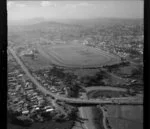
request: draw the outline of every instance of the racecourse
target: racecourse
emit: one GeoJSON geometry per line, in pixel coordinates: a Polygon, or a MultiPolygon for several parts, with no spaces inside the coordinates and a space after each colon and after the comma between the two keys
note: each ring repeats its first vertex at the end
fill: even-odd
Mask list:
{"type": "Polygon", "coordinates": [[[63,67],[80,68],[86,68],[101,67],[105,65],[110,65],[115,64],[120,62],[120,58],[115,56],[116,55],[109,54],[104,51],[99,49],[86,46],[79,44],[64,44],[62,45],[51,45],[47,46],[41,45],[37,45],[37,48],[40,53],[41,54],[48,60],[52,62],[55,65],[63,67]]]}

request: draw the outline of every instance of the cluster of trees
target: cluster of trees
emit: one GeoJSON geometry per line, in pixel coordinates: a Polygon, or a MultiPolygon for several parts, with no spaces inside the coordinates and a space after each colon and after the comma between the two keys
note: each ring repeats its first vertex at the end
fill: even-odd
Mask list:
{"type": "Polygon", "coordinates": [[[59,102],[59,106],[65,111],[65,113],[60,111],[61,110],[55,110],[55,111],[52,116],[52,119],[57,121],[61,122],[69,120],[73,120],[73,121],[77,119],[77,111],[78,111],[77,107],[75,107],[71,105],[66,104],[62,102],[59,102]]]}
{"type": "Polygon", "coordinates": [[[123,61],[120,63],[109,66],[104,66],[104,68],[105,68],[110,72],[115,69],[117,70],[118,69],[121,67],[129,66],[130,64],[130,62],[128,61],[123,61]]]}
{"type": "Polygon", "coordinates": [[[143,80],[143,67],[142,66],[138,66],[138,67],[132,70],[132,72],[131,77],[139,80],[143,80]]]}
{"type": "Polygon", "coordinates": [[[8,110],[7,113],[7,119],[8,117],[7,122],[8,122],[15,125],[18,125],[26,127],[27,125],[27,127],[31,125],[33,123],[28,119],[23,120],[16,118],[18,117],[22,114],[21,113],[12,111],[13,110],[8,110]]]}
{"type": "Polygon", "coordinates": [[[50,70],[48,75],[50,76],[54,76],[62,80],[64,84],[68,90],[68,97],[78,97],[78,95],[80,88],[80,83],[78,79],[77,80],[77,76],[72,73],[66,72],[65,73],[64,69],[58,68],[54,66],[51,70],[50,70]]]}
{"type": "Polygon", "coordinates": [[[83,77],[82,76],[81,81],[85,86],[89,87],[87,86],[98,85],[104,85],[106,84],[102,81],[107,78],[108,78],[108,76],[106,72],[101,70],[100,71],[96,73],[97,74],[93,76],[89,76],[83,77]]]}

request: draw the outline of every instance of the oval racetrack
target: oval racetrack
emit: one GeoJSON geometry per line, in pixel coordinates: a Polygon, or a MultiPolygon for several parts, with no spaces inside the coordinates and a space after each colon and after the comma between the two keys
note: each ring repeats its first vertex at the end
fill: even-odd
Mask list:
{"type": "Polygon", "coordinates": [[[67,67],[89,67],[87,68],[94,67],[101,67],[105,65],[110,65],[115,64],[120,62],[120,58],[114,55],[106,53],[105,51],[99,49],[86,46],[78,44],[64,44],[62,45],[39,46],[38,44],[38,48],[39,52],[54,64],[58,66],[67,67]]]}

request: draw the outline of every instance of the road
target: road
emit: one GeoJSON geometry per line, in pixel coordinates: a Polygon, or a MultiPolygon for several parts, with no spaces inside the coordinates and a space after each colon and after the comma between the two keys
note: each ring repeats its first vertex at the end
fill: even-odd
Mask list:
{"type": "Polygon", "coordinates": [[[119,104],[117,103],[122,104],[126,104],[137,105],[141,104],[139,105],[143,104],[143,98],[139,99],[140,98],[130,97],[130,100],[128,97],[127,99],[117,98],[117,102],[115,99],[84,99],[76,98],[78,99],[73,98],[69,98],[60,96],[52,93],[46,89],[34,78],[26,67],[19,58],[13,50],[13,48],[12,50],[9,46],[8,50],[12,53],[13,56],[21,67],[26,74],[37,87],[39,90],[45,94],[49,95],[55,98],[55,99],[69,103],[84,104],[119,104]]]}

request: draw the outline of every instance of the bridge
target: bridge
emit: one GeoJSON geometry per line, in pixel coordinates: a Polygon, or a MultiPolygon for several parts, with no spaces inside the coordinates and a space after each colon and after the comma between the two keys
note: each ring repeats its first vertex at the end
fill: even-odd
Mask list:
{"type": "Polygon", "coordinates": [[[99,99],[87,99],[73,98],[69,98],[57,95],[53,93],[52,93],[43,87],[32,75],[27,68],[19,58],[16,54],[14,50],[9,47],[8,48],[8,49],[18,63],[21,67],[22,69],[25,73],[37,87],[40,91],[46,95],[47,95],[59,101],[62,101],[67,103],[78,104],[95,104],[93,105],[102,104],[119,104],[128,105],[126,104],[135,105],[142,105],[143,103],[143,99],[142,97],[138,98],[137,96],[137,98],[133,97],[115,98],[99,99]]]}
{"type": "Polygon", "coordinates": [[[63,101],[67,103],[80,104],[91,104],[89,105],[93,104],[91,105],[105,104],[110,105],[114,104],[115,106],[115,104],[124,105],[142,105],[143,103],[142,98],[125,98],[127,99],[123,98],[117,98],[119,99],[115,98],[111,98],[107,99],[109,98],[103,99],[80,99],[76,98],[78,99],[74,98],[59,98],[61,99],[56,99],[62,101],[63,101]]]}

